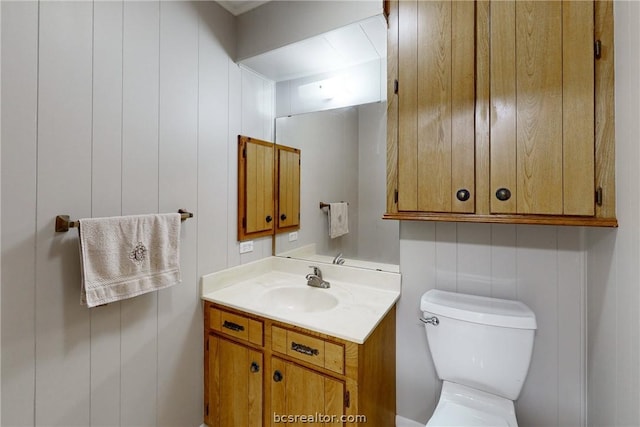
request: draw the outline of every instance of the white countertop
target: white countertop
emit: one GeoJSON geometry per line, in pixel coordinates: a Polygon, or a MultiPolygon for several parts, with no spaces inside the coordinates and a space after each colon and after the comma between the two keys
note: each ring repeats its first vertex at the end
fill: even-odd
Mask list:
{"type": "Polygon", "coordinates": [[[311,272],[308,261],[275,257],[270,257],[258,261],[213,273],[202,277],[202,299],[261,316],[358,343],[362,344],[399,298],[401,277],[399,273],[372,271],[349,267],[329,264],[318,264],[323,274],[323,278],[332,285],[329,289],[307,287],[305,275],[311,272]],[[323,300],[337,300],[336,306],[323,311],[298,311],[284,307],[271,297],[268,292],[283,287],[294,288],[310,296],[312,307],[314,299],[320,306],[323,300]]]}

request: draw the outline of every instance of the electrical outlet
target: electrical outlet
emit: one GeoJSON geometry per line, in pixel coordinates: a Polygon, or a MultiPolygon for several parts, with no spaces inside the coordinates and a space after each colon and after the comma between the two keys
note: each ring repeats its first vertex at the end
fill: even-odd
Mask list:
{"type": "Polygon", "coordinates": [[[290,232],[288,236],[289,243],[297,240],[298,238],[298,232],[290,232]]]}
{"type": "Polygon", "coordinates": [[[240,254],[248,253],[253,251],[253,241],[246,241],[240,243],[240,254]]]}

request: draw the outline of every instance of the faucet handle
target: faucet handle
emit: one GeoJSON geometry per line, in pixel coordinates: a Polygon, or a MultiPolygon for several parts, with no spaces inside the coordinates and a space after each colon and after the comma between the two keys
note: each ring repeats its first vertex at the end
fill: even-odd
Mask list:
{"type": "Polygon", "coordinates": [[[322,273],[319,267],[317,266],[310,266],[308,267],[313,269],[313,274],[319,277],[320,278],[322,278],[322,273]]]}

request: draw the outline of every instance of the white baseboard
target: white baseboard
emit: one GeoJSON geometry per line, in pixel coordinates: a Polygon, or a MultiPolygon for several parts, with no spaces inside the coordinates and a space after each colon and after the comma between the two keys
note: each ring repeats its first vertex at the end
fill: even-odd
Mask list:
{"type": "Polygon", "coordinates": [[[400,416],[396,414],[396,427],[425,427],[425,424],[420,423],[400,416]]]}

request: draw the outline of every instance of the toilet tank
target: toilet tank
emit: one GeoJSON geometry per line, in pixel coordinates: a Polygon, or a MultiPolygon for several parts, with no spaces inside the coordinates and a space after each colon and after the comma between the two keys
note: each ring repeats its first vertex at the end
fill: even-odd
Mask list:
{"type": "Polygon", "coordinates": [[[425,320],[436,316],[438,325],[425,323],[428,344],[439,379],[468,386],[513,400],[518,398],[527,374],[532,354],[536,324],[535,315],[523,302],[456,293],[437,290],[431,290],[422,295],[421,308],[425,320]]]}

